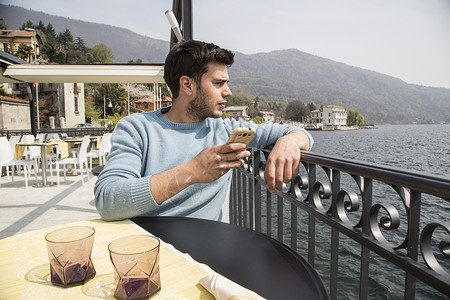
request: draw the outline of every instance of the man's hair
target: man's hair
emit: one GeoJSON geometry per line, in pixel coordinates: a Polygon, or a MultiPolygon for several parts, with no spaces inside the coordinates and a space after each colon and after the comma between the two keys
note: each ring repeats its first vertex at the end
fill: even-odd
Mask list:
{"type": "Polygon", "coordinates": [[[234,53],[228,50],[219,47],[211,43],[207,43],[193,40],[187,40],[174,45],[170,51],[165,61],[164,72],[164,79],[171,91],[174,99],[179,96],[180,85],[179,80],[182,76],[186,76],[195,80],[198,85],[200,85],[201,76],[208,71],[208,63],[214,61],[230,66],[234,63],[234,53]]]}

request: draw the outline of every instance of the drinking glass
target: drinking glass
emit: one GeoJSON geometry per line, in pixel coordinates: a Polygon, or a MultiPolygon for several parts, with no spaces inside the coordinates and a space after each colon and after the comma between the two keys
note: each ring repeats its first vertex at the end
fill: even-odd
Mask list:
{"type": "Polygon", "coordinates": [[[51,282],[56,285],[65,286],[70,286],[83,283],[94,277],[96,272],[92,262],[91,257],[95,231],[92,227],[84,226],[73,226],[59,229],[49,233],[45,236],[50,264],[51,278],[51,282]]]}
{"type": "Polygon", "coordinates": [[[159,265],[160,242],[158,238],[147,235],[132,235],[117,239],[110,243],[108,247],[111,261],[114,267],[114,280],[116,288],[114,295],[117,299],[124,299],[129,300],[134,299],[147,298],[158,292],[161,288],[159,265]]]}

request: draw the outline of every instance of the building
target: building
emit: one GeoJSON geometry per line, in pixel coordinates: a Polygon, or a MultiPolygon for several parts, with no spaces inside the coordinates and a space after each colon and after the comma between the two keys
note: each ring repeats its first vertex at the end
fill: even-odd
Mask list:
{"type": "Polygon", "coordinates": [[[260,112],[262,115],[264,119],[264,122],[267,123],[274,122],[275,120],[275,114],[273,112],[267,111],[260,111],[260,112]]]}
{"type": "Polygon", "coordinates": [[[0,96],[0,130],[10,130],[29,129],[31,126],[30,112],[29,99],[22,99],[5,96],[0,96]]]}
{"type": "Polygon", "coordinates": [[[310,112],[310,117],[309,123],[307,127],[314,128],[339,129],[347,126],[347,112],[343,106],[333,105],[322,106],[320,110],[314,110],[310,112]]]}
{"type": "Polygon", "coordinates": [[[165,97],[162,101],[158,100],[156,102],[154,96],[150,96],[152,97],[143,98],[135,101],[135,104],[137,108],[143,111],[153,111],[162,107],[167,107],[172,105],[172,99],[169,97],[165,97]]]}
{"type": "Polygon", "coordinates": [[[343,106],[333,105],[326,105],[328,106],[323,106],[322,110],[323,114],[323,123],[325,127],[333,127],[334,129],[338,129],[341,127],[346,127],[347,123],[347,113],[344,107],[343,106]]]}
{"type": "Polygon", "coordinates": [[[24,44],[31,47],[32,49],[30,57],[23,59],[28,62],[34,62],[35,46],[36,44],[36,55],[39,55],[39,42],[40,38],[39,35],[34,36],[35,32],[31,31],[23,30],[0,30],[0,50],[13,55],[17,52],[20,44],[24,44]],[[34,40],[36,36],[36,41],[34,40]]]}
{"type": "MultiPolygon", "coordinates": [[[[39,102],[39,119],[41,128],[69,128],[81,123],[85,123],[85,106],[84,83],[41,83],[37,85],[39,102]]],[[[2,86],[6,93],[17,96],[19,98],[28,98],[27,83],[5,83],[2,86]]],[[[23,123],[21,129],[30,129],[30,120],[27,124],[23,123]]],[[[22,117],[30,119],[29,111],[22,117]]]]}
{"type": "Polygon", "coordinates": [[[231,118],[238,120],[242,119],[243,120],[247,120],[251,118],[248,115],[248,106],[230,106],[225,108],[222,110],[228,112],[231,118]]]}
{"type": "Polygon", "coordinates": [[[315,124],[323,124],[323,112],[320,110],[314,110],[310,112],[310,122],[308,123],[315,124]]]}

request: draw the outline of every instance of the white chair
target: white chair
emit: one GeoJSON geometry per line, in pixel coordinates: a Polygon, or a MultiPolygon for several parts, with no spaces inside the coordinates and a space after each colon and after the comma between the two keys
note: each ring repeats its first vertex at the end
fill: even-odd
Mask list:
{"type": "Polygon", "coordinates": [[[92,159],[95,158],[99,158],[99,164],[102,165],[106,164],[106,158],[107,154],[109,154],[111,146],[111,137],[112,133],[105,133],[102,137],[99,149],[98,150],[96,149],[91,151],[87,153],[87,157],[89,158],[90,167],[92,170],[92,159]]]}
{"type": "Polygon", "coordinates": [[[16,144],[20,141],[21,137],[22,136],[11,136],[9,140],[10,145],[13,152],[14,154],[15,152],[15,148],[16,144]]]}
{"type": "Polygon", "coordinates": [[[40,133],[36,135],[36,139],[38,139],[39,143],[41,143],[45,141],[45,137],[47,135],[44,133],[40,133]]]}
{"type": "MultiPolygon", "coordinates": [[[[29,143],[34,142],[34,136],[32,135],[22,135],[21,140],[20,138],[20,143],[29,143]]],[[[23,153],[23,156],[27,159],[29,159],[30,154],[30,150],[29,147],[26,147],[23,153]]]]}
{"type": "Polygon", "coordinates": [[[49,133],[48,135],[47,133],[46,139],[61,139],[58,133],[49,133]]]}
{"type": "MultiPolygon", "coordinates": [[[[14,154],[16,150],[15,149],[16,144],[20,141],[21,137],[22,136],[11,136],[9,140],[9,141],[11,148],[11,149],[13,153],[14,154]]],[[[17,166],[16,165],[18,175],[20,175],[20,168],[17,166]]],[[[14,173],[14,168],[13,171],[14,173]]]]}
{"type": "Polygon", "coordinates": [[[58,161],[56,161],[57,183],[58,187],[60,185],[60,181],[59,177],[60,175],[59,171],[60,165],[64,165],[64,180],[66,180],[66,166],[68,165],[72,165],[75,167],[78,165],[81,174],[82,182],[83,186],[84,184],[84,178],[83,169],[85,166],[88,179],[89,181],[90,179],[87,158],[87,149],[90,141],[90,137],[88,134],[86,137],[85,135],[81,144],[79,153],[77,157],[68,157],[58,161]]]}
{"type": "MultiPolygon", "coordinates": [[[[4,167],[6,168],[7,178],[9,178],[9,168],[17,166],[18,167],[22,166],[24,171],[25,187],[28,187],[28,174],[31,174],[31,166],[35,166],[35,181],[37,181],[37,162],[33,159],[26,160],[22,159],[18,159],[14,160],[14,153],[11,149],[10,144],[6,137],[0,137],[0,171],[4,167]]],[[[14,181],[14,167],[12,170],[12,181],[14,181]]],[[[1,182],[1,177],[0,180],[1,182]]]]}

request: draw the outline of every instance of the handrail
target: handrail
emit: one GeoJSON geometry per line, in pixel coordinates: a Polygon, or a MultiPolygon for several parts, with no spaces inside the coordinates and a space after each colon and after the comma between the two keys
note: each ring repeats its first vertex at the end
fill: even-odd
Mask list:
{"type": "MultiPolygon", "coordinates": [[[[329,291],[331,299],[338,299],[338,269],[344,267],[340,264],[339,249],[340,233],[359,244],[359,284],[358,293],[360,299],[367,299],[369,294],[369,270],[371,263],[371,253],[375,253],[391,266],[396,266],[405,272],[403,294],[405,299],[414,299],[417,291],[416,286],[419,280],[428,285],[434,293],[450,296],[450,223],[446,220],[436,220],[424,215],[423,206],[429,197],[439,197],[433,200],[433,204],[439,204],[450,212],[450,179],[443,177],[353,160],[333,157],[304,151],[301,158],[302,167],[299,175],[280,193],[271,193],[263,187],[265,161],[270,152],[270,148],[260,151],[252,151],[252,156],[244,167],[234,170],[230,203],[230,222],[242,226],[271,235],[273,227],[277,227],[277,238],[283,242],[288,235],[291,249],[298,251],[298,236],[307,225],[308,248],[307,253],[309,263],[315,266],[318,245],[323,245],[326,238],[331,241],[328,249],[319,249],[322,251],[330,251],[330,265],[327,272],[322,271],[322,276],[329,277],[329,291]],[[316,221],[326,224],[331,231],[330,236],[324,235],[316,221]],[[299,222],[299,209],[309,214],[307,224],[299,222]],[[272,225],[273,209],[277,210],[276,222],[272,225]],[[379,190],[387,189],[387,196],[380,197],[379,190]],[[286,221],[290,221],[289,232],[285,227],[286,221]],[[392,231],[397,238],[392,238],[392,231]]],[[[371,275],[384,272],[384,270],[371,270],[371,275]]]]}

